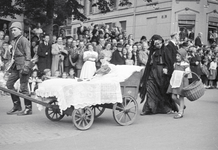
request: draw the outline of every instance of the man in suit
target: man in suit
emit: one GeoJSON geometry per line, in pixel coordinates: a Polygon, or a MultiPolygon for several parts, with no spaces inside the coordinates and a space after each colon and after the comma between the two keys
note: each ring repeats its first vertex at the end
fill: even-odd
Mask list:
{"type": "Polygon", "coordinates": [[[81,40],[79,46],[76,50],[77,55],[78,55],[76,60],[74,64],[72,61],[70,61],[72,66],[75,68],[76,72],[76,75],[79,79],[81,71],[84,61],[83,60],[83,54],[85,50],[85,46],[84,41],[81,40]]]}
{"type": "Polygon", "coordinates": [[[195,46],[200,47],[202,47],[203,43],[202,45],[201,38],[202,34],[203,33],[199,32],[197,37],[195,39],[195,46]]]}
{"type": "Polygon", "coordinates": [[[86,30],[87,30],[83,23],[84,22],[81,22],[79,28],[78,26],[77,31],[78,39],[81,40],[83,39],[83,35],[84,35],[86,30]]]}
{"type": "Polygon", "coordinates": [[[173,70],[174,67],[173,66],[176,61],[176,55],[178,50],[179,34],[175,32],[176,33],[174,33],[170,35],[171,37],[171,39],[166,47],[166,53],[164,53],[164,57],[166,62],[166,65],[170,67],[168,68],[166,69],[168,69],[168,73],[167,74],[171,76],[173,72],[174,68],[173,70]]]}
{"type": "Polygon", "coordinates": [[[124,65],[125,64],[125,60],[122,53],[122,49],[123,47],[121,43],[118,43],[117,46],[117,50],[113,52],[111,59],[111,61],[110,62],[115,65],[124,65]]]}
{"type": "Polygon", "coordinates": [[[49,39],[49,35],[45,34],[43,37],[43,42],[39,44],[37,53],[38,57],[38,63],[37,61],[38,68],[40,72],[41,76],[42,74],[43,73],[45,69],[51,69],[51,61],[52,57],[51,52],[51,44],[49,43],[50,37],[49,39]]]}
{"type": "MultiPolygon", "coordinates": [[[[13,22],[10,28],[15,41],[14,48],[12,54],[13,59],[14,57],[14,63],[11,68],[11,73],[6,84],[7,88],[15,91],[14,85],[17,80],[20,80],[20,92],[23,94],[29,95],[28,86],[27,86],[30,73],[30,68],[31,61],[30,63],[31,57],[31,53],[29,41],[22,35],[22,26],[20,22],[13,22]]],[[[15,114],[22,115],[28,115],[32,114],[32,104],[30,100],[24,99],[25,109],[24,111],[20,111],[22,110],[21,106],[20,99],[18,96],[11,94],[12,101],[14,105],[14,106],[11,110],[6,113],[9,115],[15,114]]]]}

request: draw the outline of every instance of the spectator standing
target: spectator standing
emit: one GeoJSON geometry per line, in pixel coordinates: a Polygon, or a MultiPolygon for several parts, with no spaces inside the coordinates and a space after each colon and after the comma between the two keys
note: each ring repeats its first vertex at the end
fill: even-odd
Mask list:
{"type": "Polygon", "coordinates": [[[138,49],[137,45],[135,45],[137,44],[133,45],[132,56],[132,60],[133,58],[134,64],[135,66],[139,66],[139,62],[138,49]]]}
{"type": "Polygon", "coordinates": [[[64,48],[62,41],[62,37],[58,37],[57,39],[57,43],[53,44],[52,47],[52,52],[51,50],[52,56],[52,64],[51,68],[52,76],[56,75],[55,74],[55,71],[59,70],[61,73],[63,70],[63,63],[64,57],[63,53],[66,53],[66,49],[65,51],[64,48]]]}
{"type": "Polygon", "coordinates": [[[51,51],[52,47],[50,43],[49,44],[50,37],[49,39],[49,35],[44,35],[43,40],[43,42],[39,44],[37,53],[38,57],[38,61],[37,63],[40,76],[42,75],[45,69],[51,69],[52,57],[51,51]]]}
{"type": "Polygon", "coordinates": [[[212,58],[212,61],[210,62],[209,71],[209,78],[208,76],[209,82],[209,88],[214,88],[214,83],[213,83],[216,79],[217,73],[217,69],[216,71],[217,67],[217,63],[215,58],[212,58]]]}
{"type": "Polygon", "coordinates": [[[96,65],[95,63],[98,58],[98,53],[95,51],[94,50],[92,44],[87,44],[87,46],[86,46],[88,50],[89,51],[85,51],[83,57],[84,62],[85,62],[82,68],[80,76],[81,79],[89,79],[87,80],[91,79],[96,71],[96,65]]]}
{"type": "Polygon", "coordinates": [[[73,39],[69,53],[69,56],[70,68],[77,69],[75,67],[75,63],[78,59],[78,55],[79,57],[77,50],[77,44],[76,40],[73,39]]]}
{"type": "Polygon", "coordinates": [[[125,64],[128,65],[134,65],[134,62],[132,58],[132,53],[128,53],[127,58],[125,61],[125,64]]]}
{"type": "Polygon", "coordinates": [[[4,32],[2,31],[0,31],[0,48],[1,48],[4,41],[4,32]]]}
{"type": "Polygon", "coordinates": [[[77,52],[78,58],[75,63],[76,64],[71,64],[74,66],[75,66],[76,71],[76,75],[79,79],[80,76],[82,67],[84,62],[83,59],[83,54],[85,50],[85,46],[83,41],[81,40],[78,49],[77,47],[77,52]]]}
{"type": "Polygon", "coordinates": [[[4,23],[3,26],[2,32],[3,31],[5,35],[9,35],[9,31],[8,27],[6,23],[4,23]]]}
{"type": "Polygon", "coordinates": [[[146,66],[148,59],[148,47],[143,46],[145,47],[141,48],[140,49],[138,52],[139,62],[139,66],[146,66]]]}
{"type": "Polygon", "coordinates": [[[0,70],[4,70],[3,71],[5,70],[5,66],[9,61],[10,63],[11,58],[11,54],[9,44],[6,42],[4,42],[2,46],[2,48],[0,48],[1,52],[0,53],[0,57],[2,58],[0,58],[2,62],[2,66],[0,70]]]}
{"type": "Polygon", "coordinates": [[[100,60],[102,64],[102,61],[105,62],[110,62],[112,56],[111,43],[106,43],[105,45],[105,49],[101,51],[99,58],[102,59],[100,60]]]}
{"type": "Polygon", "coordinates": [[[201,46],[203,45],[201,40],[202,34],[203,33],[199,32],[197,37],[195,39],[195,46],[199,47],[203,47],[201,46]]]}
{"type": "Polygon", "coordinates": [[[118,43],[117,46],[117,50],[112,53],[111,61],[110,62],[115,65],[124,65],[125,64],[125,60],[122,53],[122,49],[123,47],[121,43],[118,43]]]}
{"type": "Polygon", "coordinates": [[[80,25],[77,29],[77,33],[79,41],[80,40],[82,40],[86,30],[86,28],[83,23],[84,22],[80,22],[80,25]]]}
{"type": "MultiPolygon", "coordinates": [[[[191,71],[195,73],[199,76],[201,76],[202,72],[201,71],[201,66],[200,68],[201,64],[201,58],[199,54],[197,54],[197,50],[196,47],[192,47],[190,48],[191,52],[190,65],[191,71]]],[[[199,80],[198,79],[198,77],[197,76],[193,74],[192,77],[191,81],[199,80]]]]}
{"type": "Polygon", "coordinates": [[[39,24],[38,22],[36,28],[34,28],[32,32],[40,39],[42,34],[43,34],[43,30],[42,30],[40,22],[39,24]]]}
{"type": "Polygon", "coordinates": [[[195,38],[194,31],[193,30],[195,29],[192,29],[189,34],[188,37],[191,41],[194,41],[194,36],[195,38]]]}
{"type": "Polygon", "coordinates": [[[70,62],[69,57],[71,52],[72,52],[71,48],[72,50],[72,39],[73,41],[72,37],[71,37],[67,39],[66,46],[64,48],[67,52],[67,53],[64,57],[64,72],[69,73],[70,66],[70,62]]]}

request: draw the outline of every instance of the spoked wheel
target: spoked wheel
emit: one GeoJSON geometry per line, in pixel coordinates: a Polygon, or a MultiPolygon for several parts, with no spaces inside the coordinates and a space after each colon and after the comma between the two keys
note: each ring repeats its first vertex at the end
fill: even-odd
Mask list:
{"type": "Polygon", "coordinates": [[[85,130],[89,129],[92,125],[94,121],[94,114],[90,107],[86,107],[82,109],[75,109],[72,114],[72,120],[75,127],[80,130],[85,130]]]}
{"type": "Polygon", "coordinates": [[[94,117],[97,118],[102,115],[105,110],[105,108],[101,106],[91,106],[91,108],[94,113],[94,117]]]}
{"type": "Polygon", "coordinates": [[[113,105],[113,116],[116,122],[121,125],[124,126],[132,124],[135,120],[137,116],[138,112],[138,105],[136,101],[133,97],[129,96],[124,96],[123,98],[123,102],[121,103],[117,103],[113,105]]]}
{"type": "Polygon", "coordinates": [[[57,121],[61,120],[64,116],[64,113],[60,110],[56,100],[55,101],[51,101],[48,103],[52,105],[52,107],[48,108],[47,106],[45,109],[45,113],[47,118],[52,121],[57,121]]]}

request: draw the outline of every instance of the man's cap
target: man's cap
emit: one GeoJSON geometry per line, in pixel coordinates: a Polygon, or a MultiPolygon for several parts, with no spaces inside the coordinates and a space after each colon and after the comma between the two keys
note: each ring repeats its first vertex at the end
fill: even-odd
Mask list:
{"type": "Polygon", "coordinates": [[[117,43],[117,47],[122,47],[124,46],[120,43],[117,43]]]}
{"type": "Polygon", "coordinates": [[[22,30],[22,24],[19,22],[13,22],[10,27],[10,29],[14,28],[18,28],[18,29],[22,30]]]}
{"type": "Polygon", "coordinates": [[[170,36],[171,38],[178,34],[178,32],[174,32],[170,34],[170,36]]]}

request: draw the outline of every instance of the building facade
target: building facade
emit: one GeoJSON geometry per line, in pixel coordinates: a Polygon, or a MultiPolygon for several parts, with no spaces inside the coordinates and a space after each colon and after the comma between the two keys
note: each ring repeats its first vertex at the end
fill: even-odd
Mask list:
{"type": "MultiPolygon", "coordinates": [[[[114,5],[111,12],[105,14],[99,13],[99,9],[95,7],[91,7],[92,5],[89,0],[80,0],[79,2],[85,6],[83,13],[90,19],[83,24],[86,26],[90,26],[91,23],[98,24],[106,24],[110,26],[110,28],[114,26],[119,26],[126,31],[127,35],[132,33],[136,40],[139,40],[141,36],[145,35],[149,40],[153,34],[158,34],[165,38],[169,38],[171,33],[180,31],[185,29],[189,35],[193,31],[195,38],[199,32],[203,32],[202,40],[205,45],[208,41],[208,35],[209,31],[218,30],[218,0],[152,0],[152,2],[148,2],[145,0],[130,0],[132,4],[131,6],[119,6],[119,0],[114,0],[114,5]]],[[[76,31],[78,26],[80,22],[76,21],[68,20],[68,24],[67,35],[71,35],[77,39],[76,31]],[[68,27],[71,26],[71,29],[68,27]]]]}

